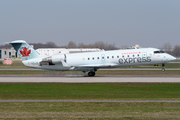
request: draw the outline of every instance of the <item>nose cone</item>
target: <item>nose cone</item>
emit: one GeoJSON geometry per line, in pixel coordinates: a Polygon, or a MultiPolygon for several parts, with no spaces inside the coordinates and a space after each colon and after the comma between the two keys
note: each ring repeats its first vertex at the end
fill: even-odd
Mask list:
{"type": "Polygon", "coordinates": [[[177,59],[173,56],[171,56],[170,59],[172,61],[176,60],[177,59]]]}

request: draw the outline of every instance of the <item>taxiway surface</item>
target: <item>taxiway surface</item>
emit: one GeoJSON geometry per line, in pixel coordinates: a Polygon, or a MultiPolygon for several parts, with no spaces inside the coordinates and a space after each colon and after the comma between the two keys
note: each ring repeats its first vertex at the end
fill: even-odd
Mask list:
{"type": "Polygon", "coordinates": [[[23,83],[113,83],[111,82],[120,83],[130,83],[128,82],[137,83],[180,83],[180,77],[22,77],[16,76],[18,77],[0,77],[0,82],[12,83],[22,82],[23,83]]]}

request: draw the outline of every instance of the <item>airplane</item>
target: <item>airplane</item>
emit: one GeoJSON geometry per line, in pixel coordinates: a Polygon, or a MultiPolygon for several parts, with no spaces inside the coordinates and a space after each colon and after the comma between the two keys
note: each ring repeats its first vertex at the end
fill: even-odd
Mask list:
{"type": "Polygon", "coordinates": [[[22,40],[16,40],[8,43],[14,47],[14,48],[22,60],[22,62],[25,66],[40,69],[52,70],[61,71],[77,71],[88,72],[88,76],[95,76],[95,73],[98,69],[103,68],[110,68],[126,66],[148,65],[152,64],[156,65],[158,64],[162,64],[162,71],[165,71],[165,63],[176,60],[176,58],[166,53],[159,49],[153,48],[128,49],[122,50],[116,50],[104,51],[96,52],[76,53],[58,54],[50,56],[42,55],[41,55],[29,45],[26,41],[22,40]]]}

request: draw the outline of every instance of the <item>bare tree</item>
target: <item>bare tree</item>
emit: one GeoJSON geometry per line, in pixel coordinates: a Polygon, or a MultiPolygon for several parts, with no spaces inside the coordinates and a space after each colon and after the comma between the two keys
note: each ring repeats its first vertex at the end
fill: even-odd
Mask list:
{"type": "Polygon", "coordinates": [[[67,46],[69,48],[77,48],[77,46],[75,42],[71,41],[70,41],[67,46]]]}
{"type": "Polygon", "coordinates": [[[79,43],[78,46],[78,48],[86,48],[86,44],[85,46],[84,43],[79,43]]]}
{"type": "MultiPolygon", "coordinates": [[[[103,41],[99,41],[92,44],[89,44],[79,43],[77,46],[75,42],[71,41],[67,44],[69,45],[62,46],[58,46],[53,42],[49,41],[51,42],[44,43],[46,44],[40,43],[29,43],[29,44],[34,46],[34,49],[43,48],[56,48],[60,47],[67,48],[97,48],[107,50],[115,50],[119,48],[115,47],[115,44],[104,43],[103,41]]],[[[0,48],[8,48],[8,49],[12,47],[10,44],[5,44],[7,45],[1,45],[0,48]]]]}
{"type": "Polygon", "coordinates": [[[57,48],[56,44],[53,42],[47,42],[46,45],[48,48],[57,48]]]}
{"type": "Polygon", "coordinates": [[[104,47],[106,47],[105,43],[101,41],[97,42],[95,42],[93,46],[96,48],[105,49],[107,49],[104,47]]]}
{"type": "Polygon", "coordinates": [[[105,50],[116,50],[117,48],[116,49],[115,44],[110,44],[106,43],[106,47],[105,50]]]}
{"type": "Polygon", "coordinates": [[[67,48],[97,48],[107,50],[113,50],[117,49],[115,46],[115,44],[111,44],[107,43],[106,44],[102,41],[99,41],[92,44],[85,45],[84,43],[79,43],[77,46],[75,42],[70,41],[67,46],[67,48]]]}
{"type": "Polygon", "coordinates": [[[173,55],[177,57],[180,57],[180,45],[175,45],[173,52],[173,55]]]}
{"type": "Polygon", "coordinates": [[[170,43],[165,43],[165,45],[164,43],[162,47],[159,48],[161,49],[167,53],[171,54],[172,52],[172,47],[170,43]]]}
{"type": "Polygon", "coordinates": [[[3,49],[1,48],[5,49],[9,49],[13,46],[9,44],[4,44],[6,45],[0,45],[0,49],[3,49]]]}
{"type": "Polygon", "coordinates": [[[59,46],[56,46],[56,44],[52,42],[48,42],[44,44],[42,43],[29,43],[29,44],[34,46],[34,49],[43,48],[57,48],[59,46]]]}
{"type": "Polygon", "coordinates": [[[126,45],[124,45],[119,48],[121,49],[128,49],[128,46],[126,45]]]}

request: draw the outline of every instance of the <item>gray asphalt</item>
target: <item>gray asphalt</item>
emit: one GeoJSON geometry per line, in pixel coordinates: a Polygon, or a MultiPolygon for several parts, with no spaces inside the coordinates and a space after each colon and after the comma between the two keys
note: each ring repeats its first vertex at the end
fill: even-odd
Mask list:
{"type": "MultiPolygon", "coordinates": [[[[112,69],[97,69],[100,70],[154,70],[161,71],[161,68],[116,68],[112,69]]],[[[168,68],[164,69],[168,71],[169,70],[180,70],[180,68],[168,68]]]]}
{"type": "Polygon", "coordinates": [[[173,103],[171,102],[176,103],[178,102],[179,104],[180,100],[0,100],[0,102],[142,102],[146,103],[151,102],[164,102],[173,103]]]}
{"type": "MultiPolygon", "coordinates": [[[[97,69],[100,70],[156,70],[161,71],[161,68],[106,68],[108,69],[102,68],[104,69],[97,69]]],[[[27,70],[43,70],[41,69],[0,69],[0,71],[11,71],[24,70],[22,71],[27,70]]],[[[166,68],[167,72],[169,70],[180,70],[180,68],[166,68]]]]}
{"type": "Polygon", "coordinates": [[[180,77],[81,77],[76,76],[56,77],[20,77],[16,76],[18,77],[0,77],[0,82],[12,83],[16,83],[20,82],[25,83],[113,83],[111,82],[120,83],[180,83],[180,77]]]}

